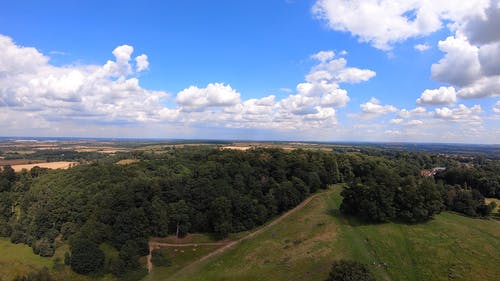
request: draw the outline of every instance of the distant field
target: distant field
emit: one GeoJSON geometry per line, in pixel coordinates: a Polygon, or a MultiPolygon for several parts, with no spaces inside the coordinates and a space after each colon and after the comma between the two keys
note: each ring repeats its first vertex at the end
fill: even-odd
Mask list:
{"type": "Polygon", "coordinates": [[[135,159],[125,159],[121,160],[117,162],[116,163],[116,164],[121,165],[125,165],[139,162],[141,160],[135,159]]]}
{"type": "Polygon", "coordinates": [[[44,160],[30,159],[9,159],[11,160],[0,159],[0,166],[11,165],[11,166],[16,165],[34,164],[37,163],[45,162],[44,160]]]}
{"type": "Polygon", "coordinates": [[[252,148],[252,146],[225,146],[223,147],[222,148],[222,149],[239,150],[244,151],[252,148]]]}
{"type": "Polygon", "coordinates": [[[338,210],[341,200],[340,187],[335,188],[315,198],[303,209],[257,236],[242,243],[222,254],[196,266],[181,270],[166,280],[284,280],[288,281],[301,280],[322,280],[327,276],[332,260],[344,258],[357,260],[367,264],[379,280],[407,280],[411,281],[430,280],[443,280],[484,281],[497,280],[500,275],[500,221],[473,219],[450,213],[440,214],[433,220],[423,224],[412,225],[391,223],[379,224],[364,224],[341,215],[338,210]]]}
{"type": "Polygon", "coordinates": [[[70,167],[80,164],[77,162],[59,161],[57,162],[50,162],[42,163],[30,164],[16,165],[12,165],[12,168],[17,172],[22,171],[20,170],[25,169],[29,170],[34,167],[37,166],[41,168],[58,169],[67,169],[70,167]]]}

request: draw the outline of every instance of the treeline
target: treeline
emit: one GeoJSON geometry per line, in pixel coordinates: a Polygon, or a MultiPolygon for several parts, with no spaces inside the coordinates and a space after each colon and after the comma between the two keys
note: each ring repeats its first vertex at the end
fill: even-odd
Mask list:
{"type": "Polygon", "coordinates": [[[500,180],[499,175],[500,170],[497,162],[492,162],[476,167],[462,167],[456,166],[438,174],[434,177],[422,177],[405,169],[410,161],[402,165],[394,165],[399,162],[389,158],[365,156],[364,160],[357,163],[353,162],[353,178],[342,192],[343,201],[339,209],[346,214],[356,215],[367,221],[380,222],[396,220],[414,223],[425,221],[444,210],[450,210],[474,217],[487,217],[495,207],[495,203],[487,205],[485,201],[485,196],[498,197],[499,184],[500,180]]]}

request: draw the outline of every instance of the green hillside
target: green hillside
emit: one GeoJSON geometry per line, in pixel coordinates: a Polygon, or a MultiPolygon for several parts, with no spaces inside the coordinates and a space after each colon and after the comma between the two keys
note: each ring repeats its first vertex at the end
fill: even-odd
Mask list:
{"type": "Polygon", "coordinates": [[[413,225],[392,223],[378,224],[363,224],[354,219],[348,219],[340,215],[338,209],[341,201],[340,188],[337,186],[316,197],[302,209],[256,237],[245,241],[224,253],[206,262],[187,267],[171,276],[170,280],[323,280],[328,273],[330,264],[335,259],[353,259],[368,264],[379,280],[498,280],[500,273],[500,221],[473,219],[447,212],[426,223],[413,225]]]}

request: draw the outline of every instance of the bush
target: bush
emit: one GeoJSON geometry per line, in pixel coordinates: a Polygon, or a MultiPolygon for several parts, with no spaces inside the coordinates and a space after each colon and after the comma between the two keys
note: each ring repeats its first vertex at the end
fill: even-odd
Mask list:
{"type": "Polygon", "coordinates": [[[151,262],[156,266],[163,266],[167,267],[171,265],[171,263],[163,254],[163,253],[158,250],[153,250],[152,253],[151,262]]]}
{"type": "Polygon", "coordinates": [[[79,239],[72,242],[70,249],[71,249],[71,257],[70,264],[72,269],[76,272],[82,274],[87,274],[100,271],[103,267],[104,263],[104,253],[99,249],[97,245],[89,240],[83,239],[79,239]]]}
{"type": "Polygon", "coordinates": [[[374,277],[367,267],[363,264],[358,262],[346,260],[341,260],[333,262],[332,267],[330,273],[328,277],[325,281],[375,281],[374,277]]]}
{"type": "Polygon", "coordinates": [[[33,252],[43,257],[50,257],[54,255],[55,250],[53,244],[46,238],[42,238],[41,240],[37,240],[32,246],[33,252]]]}

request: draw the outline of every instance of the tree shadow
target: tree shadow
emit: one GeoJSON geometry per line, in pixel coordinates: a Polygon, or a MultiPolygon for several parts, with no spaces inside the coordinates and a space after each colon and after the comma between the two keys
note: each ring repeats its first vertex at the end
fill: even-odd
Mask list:
{"type": "Polygon", "coordinates": [[[380,225],[385,223],[383,222],[375,222],[364,220],[360,218],[353,215],[344,214],[337,208],[333,208],[329,210],[328,209],[327,214],[350,226],[354,227],[370,225],[380,225]]]}

